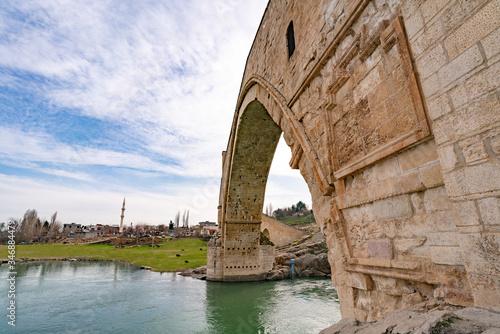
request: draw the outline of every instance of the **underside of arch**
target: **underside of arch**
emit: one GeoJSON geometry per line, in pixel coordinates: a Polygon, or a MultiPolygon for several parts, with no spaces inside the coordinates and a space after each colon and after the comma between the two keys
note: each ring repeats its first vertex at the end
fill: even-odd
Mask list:
{"type": "Polygon", "coordinates": [[[252,78],[243,89],[237,108],[227,152],[224,155],[224,162],[219,211],[220,239],[214,239],[208,255],[208,279],[226,281],[249,281],[263,279],[274,263],[274,246],[261,244],[260,226],[262,219],[262,212],[268,175],[279,139],[283,131],[285,140],[292,150],[291,167],[314,172],[302,173],[311,191],[320,194],[331,192],[330,185],[324,183],[325,177],[314,150],[304,130],[288,108],[282,95],[262,78],[252,78]]]}
{"type": "Polygon", "coordinates": [[[262,104],[256,99],[247,105],[239,120],[236,141],[232,158],[229,185],[226,203],[226,222],[256,222],[260,223],[268,174],[282,130],[273,120],[262,104]]]}

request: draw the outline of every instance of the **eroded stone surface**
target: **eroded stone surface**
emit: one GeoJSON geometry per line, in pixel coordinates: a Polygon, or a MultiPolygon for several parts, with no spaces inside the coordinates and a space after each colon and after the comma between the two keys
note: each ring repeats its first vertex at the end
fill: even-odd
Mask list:
{"type": "Polygon", "coordinates": [[[351,334],[353,333],[366,334],[404,333],[423,334],[437,334],[441,333],[456,334],[467,334],[496,333],[500,332],[500,314],[475,308],[467,308],[461,309],[433,301],[422,303],[408,309],[392,312],[385,317],[377,321],[371,322],[361,322],[351,318],[347,318],[343,319],[338,323],[320,332],[320,334],[351,334]]]}

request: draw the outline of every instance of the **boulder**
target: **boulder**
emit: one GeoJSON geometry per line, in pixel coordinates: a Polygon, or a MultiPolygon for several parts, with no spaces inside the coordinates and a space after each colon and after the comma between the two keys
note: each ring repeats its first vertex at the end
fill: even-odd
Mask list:
{"type": "Polygon", "coordinates": [[[295,273],[298,274],[310,266],[311,262],[312,262],[316,259],[316,255],[310,254],[306,254],[296,259],[295,260],[295,273]]]}
{"type": "Polygon", "coordinates": [[[271,271],[267,273],[266,280],[273,281],[278,280],[282,280],[285,278],[283,272],[279,270],[271,270],[271,271]]]}
{"type": "Polygon", "coordinates": [[[313,271],[308,269],[305,270],[304,270],[300,273],[300,277],[313,277],[314,275],[313,271]]]}

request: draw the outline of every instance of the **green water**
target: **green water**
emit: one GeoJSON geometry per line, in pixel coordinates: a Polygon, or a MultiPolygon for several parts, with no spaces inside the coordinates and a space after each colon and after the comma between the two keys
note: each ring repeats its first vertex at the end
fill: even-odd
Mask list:
{"type": "Polygon", "coordinates": [[[16,286],[16,327],[8,326],[7,308],[9,303],[7,278],[9,270],[6,265],[0,266],[0,305],[3,315],[0,319],[0,333],[211,333],[215,334],[230,333],[316,333],[340,320],[340,315],[336,292],[329,279],[301,279],[272,282],[238,283],[223,283],[202,281],[180,276],[174,273],[157,273],[139,269],[133,265],[111,262],[42,262],[38,263],[22,263],[17,265],[16,286]]]}

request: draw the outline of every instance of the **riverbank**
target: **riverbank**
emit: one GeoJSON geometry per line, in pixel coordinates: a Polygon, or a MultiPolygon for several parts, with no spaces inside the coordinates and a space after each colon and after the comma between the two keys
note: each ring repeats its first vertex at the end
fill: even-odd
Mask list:
{"type": "MultiPolygon", "coordinates": [[[[186,238],[160,243],[155,248],[148,245],[143,245],[127,248],[117,248],[111,245],[68,245],[58,244],[16,245],[16,261],[20,262],[25,261],[62,260],[78,259],[79,260],[102,260],[121,261],[144,267],[150,267],[152,271],[165,272],[170,272],[181,271],[206,265],[206,242],[198,239],[190,239],[186,238]]],[[[0,247],[0,259],[7,260],[8,250],[6,244],[0,247]]]]}

